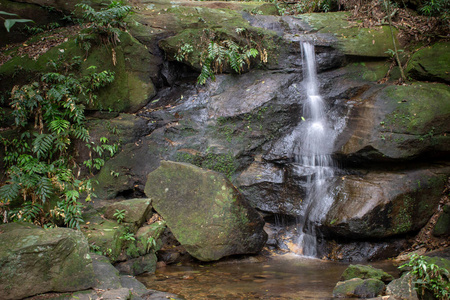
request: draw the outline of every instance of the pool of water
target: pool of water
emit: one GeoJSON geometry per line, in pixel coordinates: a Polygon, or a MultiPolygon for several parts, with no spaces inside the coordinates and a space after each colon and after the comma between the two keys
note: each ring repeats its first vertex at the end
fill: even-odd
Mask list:
{"type": "MultiPolygon", "coordinates": [[[[149,288],[161,291],[178,294],[188,300],[207,299],[325,299],[332,299],[332,290],[348,264],[305,258],[292,255],[285,255],[270,258],[263,262],[233,261],[210,264],[173,265],[158,269],[155,274],[141,275],[137,278],[149,288]]],[[[387,262],[370,265],[384,270],[395,276],[397,275],[397,269],[387,262]]]]}

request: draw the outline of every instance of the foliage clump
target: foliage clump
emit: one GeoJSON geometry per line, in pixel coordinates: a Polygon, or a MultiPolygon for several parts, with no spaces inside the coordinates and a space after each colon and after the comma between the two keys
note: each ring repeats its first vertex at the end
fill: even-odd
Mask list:
{"type": "Polygon", "coordinates": [[[414,254],[410,257],[410,261],[399,267],[410,269],[409,273],[413,276],[414,280],[415,288],[417,290],[419,297],[423,298],[427,292],[431,293],[436,299],[449,300],[450,298],[450,274],[448,270],[437,265],[429,261],[425,257],[414,254]]]}
{"type": "Polygon", "coordinates": [[[83,17],[89,22],[79,35],[76,41],[87,53],[91,47],[99,41],[105,45],[110,44],[114,46],[120,41],[119,38],[120,32],[126,29],[126,24],[125,19],[131,11],[131,6],[123,5],[123,1],[111,1],[108,7],[97,11],[89,5],[82,3],[75,5],[83,10],[83,17]]]}
{"type": "MultiPolygon", "coordinates": [[[[4,160],[6,171],[6,182],[0,185],[0,212],[3,217],[0,222],[19,221],[27,221],[43,226],[65,225],[72,228],[79,228],[82,221],[80,198],[90,201],[93,194],[92,181],[82,174],[100,169],[104,164],[104,159],[115,154],[119,145],[110,145],[106,136],[94,141],[90,136],[86,125],[85,106],[95,104],[97,91],[114,82],[115,74],[107,70],[97,72],[96,67],[92,66],[81,72],[80,68],[82,57],[72,57],[72,63],[63,63],[59,61],[50,61],[48,65],[54,68],[54,72],[39,75],[33,82],[12,88],[9,104],[12,110],[13,126],[9,133],[3,134],[0,138],[5,150],[4,160]],[[77,159],[77,151],[84,142],[90,157],[81,164],[77,159]]],[[[78,37],[78,42],[82,43],[87,53],[94,41],[96,45],[116,44],[120,33],[126,26],[124,20],[131,10],[131,6],[126,6],[120,1],[112,1],[108,7],[97,12],[87,4],[78,4],[84,11],[84,18],[90,22],[78,37]]]]}
{"type": "MultiPolygon", "coordinates": [[[[74,154],[74,144],[78,141],[84,142],[96,152],[102,154],[105,150],[112,156],[117,149],[117,145],[108,145],[104,137],[98,146],[91,139],[85,123],[85,105],[95,99],[94,92],[110,83],[114,80],[114,73],[107,71],[93,72],[80,78],[71,73],[65,74],[54,72],[43,74],[39,80],[22,86],[15,86],[11,93],[10,104],[14,121],[14,132],[15,138],[1,138],[5,151],[4,161],[7,168],[7,181],[0,189],[0,201],[3,207],[11,207],[6,219],[34,222],[41,225],[63,218],[65,223],[70,227],[78,228],[81,221],[81,205],[78,201],[82,192],[86,193],[88,201],[92,190],[92,184],[90,180],[84,180],[77,178],[81,168],[75,161],[74,154]],[[57,205],[49,210],[51,200],[56,200],[57,205]]],[[[103,158],[92,156],[84,164],[98,168],[104,164],[103,158]]]]}

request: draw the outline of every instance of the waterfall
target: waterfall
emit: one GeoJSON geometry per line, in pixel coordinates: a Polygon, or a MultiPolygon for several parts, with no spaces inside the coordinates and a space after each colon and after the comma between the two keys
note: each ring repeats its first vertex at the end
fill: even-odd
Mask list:
{"type": "Polygon", "coordinates": [[[302,210],[299,218],[297,231],[299,235],[297,243],[299,246],[303,255],[315,257],[317,254],[317,240],[315,227],[325,215],[332,203],[332,197],[328,194],[329,181],[334,175],[333,161],[331,157],[332,148],[336,137],[336,133],[326,113],[326,105],[319,92],[314,45],[304,42],[301,45],[302,51],[303,79],[303,83],[307,98],[304,104],[301,128],[296,149],[296,164],[298,168],[302,168],[304,173],[307,174],[306,191],[306,196],[302,203],[302,210]]]}

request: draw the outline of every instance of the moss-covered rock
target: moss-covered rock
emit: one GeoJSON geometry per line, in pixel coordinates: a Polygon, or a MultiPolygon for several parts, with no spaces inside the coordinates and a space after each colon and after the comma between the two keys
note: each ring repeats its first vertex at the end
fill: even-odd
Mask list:
{"type": "Polygon", "coordinates": [[[149,174],[145,189],[146,195],[152,199],[155,210],[162,216],[178,241],[182,244],[191,255],[202,261],[208,261],[217,260],[225,256],[240,254],[255,253],[261,250],[267,239],[267,235],[263,230],[264,222],[257,212],[247,204],[234,186],[221,174],[196,167],[188,164],[163,161],[158,169],[149,174]]]}
{"type": "Polygon", "coordinates": [[[361,265],[351,265],[345,270],[341,276],[340,281],[345,281],[354,278],[367,279],[371,278],[380,280],[386,283],[393,281],[394,277],[380,269],[375,268],[369,265],[361,265]]]}
{"type": "Polygon", "coordinates": [[[342,298],[350,297],[359,298],[373,298],[382,295],[385,287],[385,284],[381,281],[377,279],[366,279],[354,278],[352,279],[338,282],[336,286],[333,291],[333,297],[342,298]]]}
{"type": "Polygon", "coordinates": [[[429,81],[436,81],[450,83],[450,74],[448,67],[450,64],[450,42],[440,42],[431,46],[421,49],[413,54],[408,64],[407,69],[408,76],[418,80],[429,81]]]}
{"type": "Polygon", "coordinates": [[[57,292],[63,292],[87,289],[95,285],[93,268],[87,241],[80,231],[65,228],[43,229],[27,223],[9,223],[0,226],[1,237],[0,242],[0,293],[0,299],[19,299],[50,291],[57,292]]]}
{"type": "Polygon", "coordinates": [[[396,159],[405,160],[410,160],[421,156],[444,157],[449,154],[450,144],[450,136],[446,133],[450,132],[450,124],[448,120],[450,116],[450,87],[443,84],[418,83],[406,86],[388,86],[382,89],[371,90],[357,98],[358,103],[352,107],[348,122],[347,129],[338,139],[336,147],[338,152],[350,159],[357,159],[383,161],[396,159]]]}
{"type": "Polygon", "coordinates": [[[436,236],[441,236],[450,235],[450,205],[445,205],[443,209],[443,213],[441,215],[438,219],[433,230],[433,235],[436,236]]]}
{"type": "MultiPolygon", "coordinates": [[[[361,28],[352,24],[346,19],[350,16],[348,12],[334,12],[332,13],[318,13],[304,14],[298,17],[305,21],[311,26],[313,30],[319,33],[333,34],[337,40],[337,47],[347,55],[373,57],[387,57],[391,56],[386,51],[390,49],[394,49],[391,33],[388,26],[381,26],[374,28],[361,28]]],[[[394,36],[397,41],[397,30],[394,28],[394,36]]]]}
{"type": "Polygon", "coordinates": [[[86,237],[89,243],[90,248],[95,252],[100,253],[108,257],[112,263],[116,261],[121,253],[126,241],[122,237],[128,230],[122,225],[114,221],[102,219],[98,212],[89,212],[84,214],[83,216],[86,225],[83,225],[81,229],[83,233],[86,237]]]}
{"type": "Polygon", "coordinates": [[[151,199],[130,199],[118,202],[117,202],[110,205],[106,208],[104,216],[108,219],[118,221],[120,220],[115,215],[118,211],[123,213],[123,217],[120,222],[129,223],[133,224],[137,228],[141,227],[144,222],[150,219],[153,213],[152,210],[151,199]]]}

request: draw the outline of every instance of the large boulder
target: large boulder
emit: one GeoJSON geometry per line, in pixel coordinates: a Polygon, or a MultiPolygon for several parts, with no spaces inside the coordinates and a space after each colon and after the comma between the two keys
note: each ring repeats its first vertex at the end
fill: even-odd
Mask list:
{"type": "Polygon", "coordinates": [[[335,193],[335,199],[323,223],[323,228],[328,235],[336,235],[353,239],[370,238],[384,238],[395,235],[416,231],[426,224],[438,205],[445,184],[450,170],[449,166],[444,166],[440,168],[421,169],[409,171],[395,172],[371,172],[365,175],[350,175],[340,178],[335,193]]]}
{"type": "Polygon", "coordinates": [[[87,289],[95,285],[94,271],[87,241],[81,232],[65,228],[43,229],[28,223],[9,223],[0,226],[0,274],[0,299],[19,299],[47,292],[66,292],[87,289]]]}
{"type": "Polygon", "coordinates": [[[448,71],[448,67],[450,63],[450,42],[440,42],[431,46],[421,49],[413,54],[408,64],[407,71],[409,76],[418,80],[433,81],[437,81],[446,83],[450,83],[450,74],[448,71]]]}
{"type": "Polygon", "coordinates": [[[213,261],[229,255],[255,253],[261,250],[267,239],[267,235],[263,230],[264,222],[257,212],[246,203],[241,195],[233,185],[222,175],[216,172],[199,168],[189,164],[166,161],[162,161],[160,167],[155,171],[149,174],[145,189],[146,195],[152,199],[154,208],[164,219],[176,238],[192,256],[203,261],[213,261]]]}

